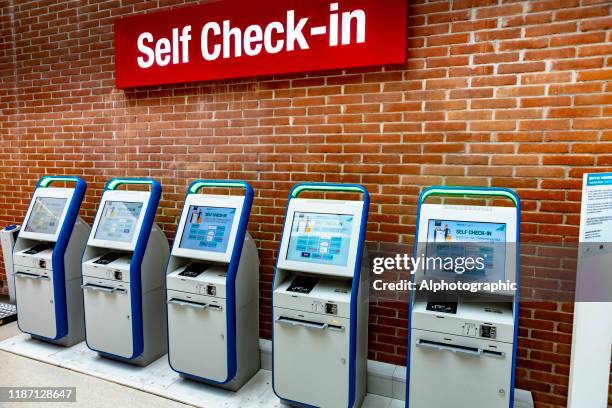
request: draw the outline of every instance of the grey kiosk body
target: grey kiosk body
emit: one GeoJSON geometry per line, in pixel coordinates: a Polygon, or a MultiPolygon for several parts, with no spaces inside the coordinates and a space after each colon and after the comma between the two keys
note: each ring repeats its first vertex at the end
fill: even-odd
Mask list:
{"type": "Polygon", "coordinates": [[[259,260],[256,245],[247,230],[247,226],[253,199],[253,190],[247,183],[239,181],[213,181],[199,180],[191,184],[186,197],[167,269],[167,289],[169,365],[183,377],[232,390],[237,390],[258,371],[260,365],[259,346],[259,260]],[[202,188],[244,188],[245,195],[215,195],[197,193],[202,188]]]}
{"type": "Polygon", "coordinates": [[[164,355],[167,351],[166,314],[163,285],[164,269],[168,259],[169,247],[165,233],[153,222],[161,194],[161,186],[153,179],[113,179],[106,184],[82,261],[86,335],[87,346],[102,356],[141,366],[146,365],[164,355]],[[150,185],[150,191],[116,190],[120,185],[150,185]]]}
{"type": "Polygon", "coordinates": [[[64,346],[70,346],[82,341],[84,337],[82,294],[80,288],[81,269],[80,260],[91,228],[77,215],[86,190],[86,183],[75,176],[43,177],[38,183],[13,249],[14,278],[18,315],[18,326],[20,330],[38,339],[64,346]],[[76,183],[74,188],[49,187],[50,183],[76,183]]]}
{"type": "Polygon", "coordinates": [[[409,305],[409,339],[406,408],[445,408],[451,405],[458,408],[486,407],[491,408],[511,408],[514,403],[514,371],[516,355],[518,320],[518,257],[520,202],[514,191],[498,188],[431,187],[423,191],[419,199],[415,254],[423,259],[454,259],[452,264],[421,263],[413,275],[418,288],[443,282],[478,285],[496,284],[501,288],[495,291],[484,289],[458,292],[422,290],[412,293],[409,305]],[[502,199],[511,200],[515,207],[490,205],[463,205],[440,203],[424,203],[428,197],[458,195],[484,200],[493,199],[494,204],[502,199]],[[500,282],[508,286],[502,288],[500,282]]]}
{"type": "Polygon", "coordinates": [[[370,197],[362,185],[320,184],[297,184],[290,193],[273,285],[273,388],[278,397],[288,403],[303,406],[332,407],[359,407],[366,394],[368,306],[368,263],[361,260],[367,255],[364,243],[370,197]],[[297,198],[303,191],[362,194],[363,201],[297,198]]]}

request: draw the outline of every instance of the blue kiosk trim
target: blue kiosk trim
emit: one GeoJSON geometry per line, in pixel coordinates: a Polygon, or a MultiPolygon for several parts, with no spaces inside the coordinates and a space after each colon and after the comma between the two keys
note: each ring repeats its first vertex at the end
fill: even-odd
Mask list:
{"type": "MultiPolygon", "coordinates": [[[[225,384],[233,380],[237,372],[237,350],[236,327],[236,277],[247,229],[254,196],[253,188],[246,181],[232,180],[196,180],[189,186],[186,196],[190,194],[197,194],[202,188],[243,188],[245,191],[245,199],[242,206],[241,217],[239,222],[226,277],[226,316],[227,338],[227,378],[221,382],[185,373],[172,367],[170,356],[170,350],[168,350],[168,361],[172,370],[188,378],[202,382],[211,384],[220,385],[225,384]]],[[[185,203],[182,208],[181,213],[184,209],[185,203]]],[[[167,325],[167,334],[169,329],[167,325]]],[[[177,239],[176,234],[174,239],[177,239]]]]}
{"type": "MultiPolygon", "coordinates": [[[[416,254],[418,242],[421,206],[428,197],[435,196],[471,196],[494,197],[502,197],[510,200],[515,204],[517,216],[516,241],[516,276],[517,292],[514,297],[514,338],[512,362],[512,368],[509,401],[509,408],[512,408],[514,404],[514,396],[515,380],[518,326],[519,301],[518,290],[520,287],[520,252],[518,247],[520,240],[520,226],[521,204],[520,199],[516,193],[511,189],[495,187],[465,187],[443,186],[435,186],[424,189],[421,193],[418,202],[416,224],[414,250],[416,254]]],[[[411,324],[413,292],[409,294],[408,313],[407,361],[406,392],[405,407],[409,408],[410,365],[411,351],[411,324]]],[[[411,281],[414,281],[414,275],[411,275],[411,281]]]]}
{"type": "Polygon", "coordinates": [[[130,289],[131,299],[132,323],[133,353],[131,357],[127,358],[91,348],[87,343],[88,348],[101,354],[118,360],[129,361],[134,359],[141,355],[144,349],[141,275],[141,267],[151,230],[153,226],[157,209],[161,195],[162,189],[160,183],[153,179],[126,178],[115,178],[106,183],[104,191],[110,191],[115,190],[121,185],[150,185],[150,195],[149,200],[130,265],[130,289]]]}
{"type": "MultiPolygon", "coordinates": [[[[357,310],[358,292],[361,276],[361,265],[363,249],[367,227],[368,214],[370,201],[369,193],[362,185],[354,184],[314,183],[299,183],[292,188],[289,195],[285,213],[286,215],[290,200],[298,197],[301,192],[308,191],[352,193],[360,193],[363,197],[363,208],[356,259],[351,291],[350,318],[349,373],[349,389],[348,408],[352,407],[355,401],[356,382],[357,320],[357,310]]],[[[272,379],[273,390],[277,397],[292,404],[302,407],[313,407],[310,405],[286,399],[282,397],[276,392],[273,374],[272,379]]],[[[272,368],[274,368],[274,342],[272,342],[272,368]]],[[[272,322],[272,338],[274,338],[274,322],[272,322]]],[[[283,225],[282,230],[283,232],[287,221],[286,216],[283,225]]],[[[275,278],[278,262],[278,258],[274,275],[275,278]]],[[[272,309],[274,307],[272,298],[272,309]]]]}
{"type": "Polygon", "coordinates": [[[42,188],[47,188],[50,184],[58,182],[71,183],[75,183],[75,189],[72,197],[61,229],[52,253],[54,303],[56,323],[56,336],[53,338],[49,338],[32,333],[22,331],[38,338],[53,341],[59,340],[66,336],[69,330],[68,321],[66,297],[65,274],[64,258],[74,226],[78,217],[80,207],[87,188],[86,182],[80,178],[75,176],[44,176],[39,180],[35,189],[42,188]]]}

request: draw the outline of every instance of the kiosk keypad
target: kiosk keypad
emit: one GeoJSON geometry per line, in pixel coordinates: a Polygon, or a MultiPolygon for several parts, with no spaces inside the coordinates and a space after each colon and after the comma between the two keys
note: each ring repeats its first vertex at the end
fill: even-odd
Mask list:
{"type": "Polygon", "coordinates": [[[480,328],[480,336],[484,338],[496,339],[497,335],[497,331],[496,327],[487,325],[481,325],[480,328]]]}

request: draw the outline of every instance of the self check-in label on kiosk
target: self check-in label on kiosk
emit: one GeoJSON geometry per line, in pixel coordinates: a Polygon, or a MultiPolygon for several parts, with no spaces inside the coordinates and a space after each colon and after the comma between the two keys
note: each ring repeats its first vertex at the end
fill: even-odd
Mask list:
{"type": "Polygon", "coordinates": [[[317,1],[274,0],[261,3],[245,0],[222,0],[201,5],[124,18],[115,22],[115,70],[117,87],[122,88],[172,83],[243,77],[378,65],[404,63],[406,56],[406,33],[407,3],[403,0],[375,1],[371,0],[317,1]]]}

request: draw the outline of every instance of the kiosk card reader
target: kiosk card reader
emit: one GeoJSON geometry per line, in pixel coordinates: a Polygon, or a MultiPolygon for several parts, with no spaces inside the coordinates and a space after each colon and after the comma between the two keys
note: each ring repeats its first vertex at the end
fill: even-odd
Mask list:
{"type": "Polygon", "coordinates": [[[86,340],[88,347],[103,356],[138,365],[145,365],[165,354],[167,349],[167,339],[165,331],[166,317],[163,286],[164,268],[168,259],[169,247],[167,239],[162,230],[154,222],[162,187],[157,181],[149,179],[112,179],[105,187],[82,261],[82,285],[84,297],[86,340]],[[116,190],[121,185],[135,185],[150,185],[150,191],[116,190]]]}
{"type": "Polygon", "coordinates": [[[425,282],[467,283],[473,285],[476,291],[448,292],[418,291],[411,294],[409,305],[409,326],[406,392],[406,406],[412,408],[445,408],[451,405],[458,408],[484,407],[493,408],[512,407],[514,398],[514,367],[516,355],[518,320],[518,257],[520,202],[514,191],[497,188],[432,187],[423,191],[419,199],[416,236],[415,255],[424,259],[413,275],[418,289],[425,282]],[[483,205],[477,206],[424,203],[427,198],[434,196],[458,196],[510,199],[515,206],[511,207],[483,205]],[[514,288],[492,291],[484,283],[498,283],[516,284],[514,288]],[[454,260],[443,265],[435,262],[436,258],[454,260]],[[472,263],[472,268],[464,267],[472,263]]]}
{"type": "Polygon", "coordinates": [[[187,193],[167,269],[168,355],[170,367],[184,377],[229,389],[236,390],[257,372],[260,366],[259,351],[259,260],[256,245],[247,230],[247,226],[253,200],[253,191],[249,184],[239,181],[202,181],[193,182],[187,193]],[[198,193],[202,188],[244,188],[245,195],[215,195],[198,193]]]}
{"type": "Polygon", "coordinates": [[[361,268],[368,264],[361,261],[366,252],[364,243],[370,196],[363,186],[355,185],[316,184],[297,184],[290,193],[273,284],[273,388],[278,397],[287,402],[320,407],[358,407],[365,396],[366,384],[368,307],[368,273],[361,268]],[[363,201],[350,201],[297,198],[304,191],[359,193],[363,195],[363,201]]]}
{"type": "Polygon", "coordinates": [[[13,264],[19,329],[35,338],[65,346],[70,346],[84,340],[82,293],[80,289],[80,280],[81,274],[80,261],[90,230],[89,226],[78,215],[79,210],[86,190],[86,184],[81,178],[66,176],[44,177],[39,181],[35,190],[13,250],[13,264]],[[49,186],[56,182],[75,184],[74,188],[58,188],[49,186]]]}

